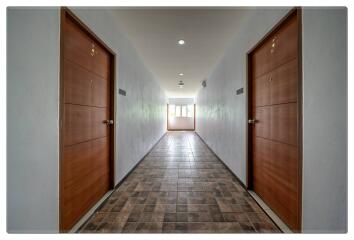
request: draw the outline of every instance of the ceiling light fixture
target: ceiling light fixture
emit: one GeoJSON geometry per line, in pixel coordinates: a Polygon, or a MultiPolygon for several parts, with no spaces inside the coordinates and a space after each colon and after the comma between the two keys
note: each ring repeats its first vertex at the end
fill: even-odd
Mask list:
{"type": "Polygon", "coordinates": [[[184,86],[184,85],[183,81],[179,81],[178,86],[180,87],[178,88],[183,88],[184,86]]]}
{"type": "Polygon", "coordinates": [[[179,45],[184,45],[185,43],[186,42],[182,39],[178,40],[178,42],[179,45]]]}
{"type": "Polygon", "coordinates": [[[182,76],[184,75],[184,73],[180,73],[177,75],[182,76]]]}

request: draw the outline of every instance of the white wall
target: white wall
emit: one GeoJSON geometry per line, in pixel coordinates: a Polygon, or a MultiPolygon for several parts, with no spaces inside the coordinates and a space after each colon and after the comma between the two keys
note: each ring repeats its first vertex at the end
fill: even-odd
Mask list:
{"type": "Polygon", "coordinates": [[[55,9],[27,10],[9,8],[7,14],[7,144],[7,232],[58,232],[58,167],[59,145],[58,136],[59,122],[58,118],[59,76],[59,11],[55,9]]]}
{"type": "Polygon", "coordinates": [[[118,27],[116,16],[112,11],[104,8],[97,10],[90,8],[71,8],[76,15],[108,45],[117,55],[118,63],[116,67],[117,79],[116,94],[119,88],[126,90],[126,96],[118,95],[116,101],[117,106],[116,115],[117,122],[116,126],[116,147],[115,180],[117,184],[159,139],[166,132],[166,114],[167,98],[152,74],[146,67],[129,41],[118,27]]]}
{"type": "MultiPolygon", "coordinates": [[[[303,140],[304,144],[303,155],[304,172],[303,177],[303,232],[331,232],[335,231],[342,232],[346,230],[346,192],[347,184],[346,172],[347,166],[346,149],[346,83],[346,16],[344,10],[318,10],[310,9],[303,12],[303,60],[304,69],[303,85],[306,89],[303,94],[304,108],[303,115],[304,133],[303,140]]],[[[247,117],[246,104],[246,94],[236,95],[236,89],[243,87],[247,93],[246,78],[246,54],[289,10],[281,8],[273,9],[269,8],[263,9],[258,8],[250,11],[235,39],[208,78],[206,88],[201,88],[196,99],[197,107],[197,116],[196,131],[241,180],[246,184],[246,121],[247,117]]]]}
{"type": "Polygon", "coordinates": [[[195,103],[195,99],[193,98],[168,98],[168,103],[171,104],[179,104],[183,105],[183,104],[187,105],[189,104],[193,104],[195,103]]]}
{"type": "Polygon", "coordinates": [[[249,14],[244,21],[231,46],[226,50],[224,55],[207,79],[207,86],[199,90],[196,100],[196,131],[213,150],[229,167],[238,177],[244,183],[246,183],[246,99],[246,54],[274,25],[287,13],[288,9],[279,8],[275,9],[268,8],[268,10],[258,8],[249,11],[249,14]],[[242,87],[244,88],[244,94],[240,95],[236,95],[236,90],[242,87]]]}
{"type": "Polygon", "coordinates": [[[333,9],[318,9],[310,8],[303,11],[303,224],[306,232],[345,232],[347,228],[347,13],[345,8],[333,9]]]}
{"type": "MultiPolygon", "coordinates": [[[[7,98],[7,137],[7,228],[8,232],[58,232],[58,224],[59,186],[58,171],[59,161],[58,157],[59,103],[59,8],[44,9],[28,8],[9,8],[7,22],[8,38],[7,67],[7,98]]],[[[116,133],[115,180],[116,184],[139,161],[164,133],[166,129],[166,99],[164,93],[156,82],[153,76],[147,69],[127,39],[120,31],[115,23],[116,19],[110,10],[94,10],[89,8],[72,10],[118,55],[116,70],[117,75],[116,96],[116,133]],[[117,94],[119,87],[127,91],[126,97],[117,94]]]]}
{"type": "Polygon", "coordinates": [[[169,120],[168,125],[170,130],[193,130],[194,128],[194,118],[182,117],[169,117],[169,120]]]}

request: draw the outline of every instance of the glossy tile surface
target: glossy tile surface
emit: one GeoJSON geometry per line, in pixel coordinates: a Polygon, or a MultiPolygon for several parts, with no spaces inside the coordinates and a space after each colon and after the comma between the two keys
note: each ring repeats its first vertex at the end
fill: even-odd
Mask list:
{"type": "Polygon", "coordinates": [[[261,233],[265,232],[272,233],[280,231],[253,199],[242,187],[229,171],[208,148],[194,132],[168,132],[137,167],[79,231],[83,233],[210,233],[261,233]]]}

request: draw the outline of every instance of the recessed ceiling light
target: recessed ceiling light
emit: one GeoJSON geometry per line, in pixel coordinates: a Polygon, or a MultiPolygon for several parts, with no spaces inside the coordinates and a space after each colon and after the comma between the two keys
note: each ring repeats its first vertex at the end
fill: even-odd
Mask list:
{"type": "Polygon", "coordinates": [[[182,39],[178,40],[178,42],[179,45],[184,45],[185,43],[186,42],[182,39]]]}
{"type": "Polygon", "coordinates": [[[184,73],[180,73],[177,75],[182,76],[184,75],[184,73]]]}

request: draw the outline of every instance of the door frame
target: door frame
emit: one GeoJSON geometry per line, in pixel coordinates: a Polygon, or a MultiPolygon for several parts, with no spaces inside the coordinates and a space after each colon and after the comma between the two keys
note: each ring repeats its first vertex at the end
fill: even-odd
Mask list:
{"type": "Polygon", "coordinates": [[[167,131],[195,131],[196,127],[196,105],[195,103],[193,104],[194,108],[194,124],[193,129],[170,129],[169,126],[169,105],[167,102],[167,131]]]}
{"type": "Polygon", "coordinates": [[[246,96],[246,117],[245,122],[246,126],[246,186],[247,190],[253,190],[253,186],[252,165],[253,160],[252,157],[252,138],[251,134],[252,132],[251,127],[248,123],[248,119],[252,116],[252,79],[251,75],[252,71],[251,55],[253,52],[255,50],[268,39],[270,35],[279,29],[288,18],[297,13],[298,19],[298,80],[298,114],[297,118],[298,122],[298,170],[299,184],[298,189],[299,195],[298,199],[299,203],[299,222],[298,224],[300,233],[302,229],[302,188],[303,156],[302,152],[303,147],[302,132],[303,131],[302,124],[302,104],[303,106],[302,95],[303,90],[302,87],[302,74],[303,76],[302,67],[302,12],[301,7],[296,7],[292,9],[282,18],[246,53],[246,89],[247,87],[246,96]]]}
{"type": "Polygon", "coordinates": [[[109,163],[110,161],[109,168],[110,168],[109,175],[109,185],[110,189],[113,189],[115,185],[114,179],[115,173],[115,164],[114,160],[115,156],[115,101],[116,97],[115,92],[115,86],[116,72],[115,74],[116,59],[117,57],[115,52],[110,48],[85,24],[67,7],[61,7],[60,12],[60,61],[59,84],[59,231],[64,232],[62,224],[62,206],[63,202],[62,197],[62,186],[61,182],[62,176],[62,170],[63,154],[64,146],[63,142],[64,130],[64,113],[65,115],[64,106],[64,72],[63,74],[64,66],[64,47],[65,19],[69,18],[77,24],[77,26],[92,38],[104,49],[109,53],[110,57],[110,89],[109,98],[110,104],[109,111],[110,117],[114,122],[114,126],[109,128],[109,163]]]}

